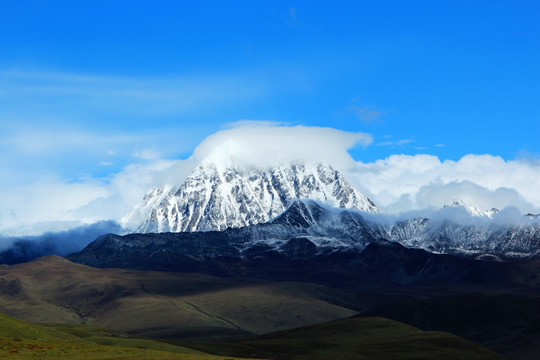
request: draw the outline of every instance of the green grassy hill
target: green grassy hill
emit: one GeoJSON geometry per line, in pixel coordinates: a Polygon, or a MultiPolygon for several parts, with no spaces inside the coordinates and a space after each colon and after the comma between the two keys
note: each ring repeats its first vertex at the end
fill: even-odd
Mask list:
{"type": "Polygon", "coordinates": [[[224,342],[192,342],[174,343],[142,338],[131,337],[126,334],[89,325],[57,324],[53,325],[32,324],[0,314],[0,359],[73,359],[78,360],[97,359],[139,359],[230,360],[241,358],[308,360],[328,359],[353,360],[372,359],[466,359],[477,360],[502,358],[481,346],[450,334],[439,332],[426,332],[407,325],[383,318],[360,318],[335,321],[312,326],[283,331],[244,340],[224,342]]]}
{"type": "Polygon", "coordinates": [[[32,324],[0,314],[0,359],[68,359],[83,360],[128,359],[141,360],[145,359],[166,360],[180,359],[187,360],[216,360],[233,359],[229,356],[225,357],[206,354],[197,350],[147,339],[129,338],[124,334],[88,325],[42,325],[32,324]]]}
{"type": "Polygon", "coordinates": [[[86,323],[133,333],[143,336],[210,340],[224,338],[242,337],[313,324],[348,317],[357,313],[356,309],[348,308],[347,297],[342,291],[310,283],[276,282],[252,279],[221,278],[202,274],[126,270],[118,269],[97,269],[74,263],[56,256],[48,256],[28,263],[12,266],[0,265],[0,312],[32,322],[65,323],[86,323]]]}

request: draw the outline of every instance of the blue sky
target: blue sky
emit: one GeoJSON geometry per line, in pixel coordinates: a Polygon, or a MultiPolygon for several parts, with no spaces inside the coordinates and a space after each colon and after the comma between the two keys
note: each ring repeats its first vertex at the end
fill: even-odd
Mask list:
{"type": "Polygon", "coordinates": [[[536,162],[540,153],[540,2],[536,1],[226,1],[1,1],[0,10],[0,183],[5,188],[54,180],[69,184],[106,183],[130,164],[144,164],[151,160],[185,158],[208,136],[240,120],[264,120],[293,125],[330,127],[350,132],[366,132],[374,138],[371,145],[350,150],[354,159],[368,163],[397,154],[431,154],[442,160],[457,161],[467,154],[490,154],[508,161],[525,159],[536,162]]]}

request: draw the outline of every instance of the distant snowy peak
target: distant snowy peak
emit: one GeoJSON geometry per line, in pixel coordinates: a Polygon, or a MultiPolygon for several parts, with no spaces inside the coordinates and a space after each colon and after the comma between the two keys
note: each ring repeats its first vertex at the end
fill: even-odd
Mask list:
{"type": "Polygon", "coordinates": [[[139,224],[133,229],[142,232],[171,232],[224,230],[230,227],[239,227],[267,222],[282,213],[294,199],[311,199],[335,207],[372,212],[381,212],[379,208],[368,198],[353,188],[340,172],[327,165],[294,164],[277,166],[263,170],[253,167],[216,164],[212,161],[206,160],[196,167],[181,186],[177,187],[170,186],[153,189],[147,193],[142,202],[133,209],[123,220],[124,225],[139,224]]]}
{"type": "Polygon", "coordinates": [[[500,211],[496,208],[492,208],[488,210],[483,209],[476,205],[475,204],[467,203],[458,198],[456,198],[449,203],[443,206],[446,208],[451,207],[461,207],[465,209],[471,216],[487,217],[491,218],[500,211]]]}

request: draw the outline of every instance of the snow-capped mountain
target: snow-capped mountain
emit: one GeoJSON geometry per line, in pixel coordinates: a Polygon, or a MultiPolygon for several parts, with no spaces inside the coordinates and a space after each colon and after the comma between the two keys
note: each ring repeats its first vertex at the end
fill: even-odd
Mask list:
{"type": "Polygon", "coordinates": [[[500,224],[491,221],[466,224],[461,224],[448,220],[433,220],[425,218],[421,218],[399,221],[389,226],[385,225],[381,228],[385,233],[384,238],[411,248],[418,248],[437,253],[443,253],[473,255],[491,254],[504,256],[510,258],[537,256],[540,252],[540,222],[524,217],[522,222],[511,224],[500,224]]]}
{"type": "MultiPolygon", "coordinates": [[[[371,242],[390,241],[412,248],[419,248],[433,252],[482,256],[486,254],[508,257],[525,257],[540,254],[540,224],[533,215],[527,215],[519,224],[503,225],[491,219],[498,213],[498,209],[484,210],[478,206],[456,199],[444,207],[462,207],[472,216],[485,218],[465,224],[460,224],[449,219],[436,219],[420,218],[403,220],[392,223],[380,223],[375,220],[368,221],[364,212],[377,213],[381,212],[373,202],[352,187],[340,172],[327,165],[292,164],[263,168],[252,166],[238,166],[230,162],[226,164],[206,159],[197,166],[181,185],[156,188],[148,192],[141,203],[136,206],[124,220],[124,225],[131,224],[134,231],[144,233],[223,231],[222,235],[210,234],[186,235],[189,239],[193,236],[204,243],[205,236],[222,241],[239,256],[269,251],[281,253],[288,251],[287,246],[294,248],[304,247],[314,254],[337,251],[362,250],[371,242]]],[[[219,254],[219,244],[215,250],[206,249],[206,255],[213,253],[219,254]]]]}
{"type": "Polygon", "coordinates": [[[333,207],[359,210],[369,212],[380,212],[379,208],[368,198],[353,188],[340,172],[327,165],[294,164],[278,166],[262,170],[255,167],[229,165],[223,166],[210,160],[205,160],[193,170],[181,186],[177,187],[167,186],[153,189],[146,194],[142,202],[133,209],[123,220],[123,224],[139,232],[173,232],[222,230],[267,222],[284,212],[289,204],[296,199],[312,199],[333,207]]]}
{"type": "Polygon", "coordinates": [[[467,203],[460,199],[456,198],[449,203],[443,206],[446,208],[451,207],[461,207],[465,209],[471,216],[483,216],[491,218],[500,211],[496,208],[492,208],[488,210],[483,209],[476,205],[475,204],[467,203]]]}

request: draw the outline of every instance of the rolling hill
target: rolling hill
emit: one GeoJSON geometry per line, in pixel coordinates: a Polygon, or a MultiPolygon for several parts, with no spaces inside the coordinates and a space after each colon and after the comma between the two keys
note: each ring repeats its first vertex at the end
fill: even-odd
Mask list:
{"type": "Polygon", "coordinates": [[[59,359],[104,360],[136,359],[143,360],[171,360],[175,359],[192,360],[232,360],[238,358],[309,360],[336,358],[344,360],[383,359],[468,359],[475,360],[503,358],[479,345],[450,334],[439,332],[426,332],[404,324],[381,318],[347,319],[273,333],[263,336],[243,340],[224,342],[185,342],[181,344],[134,337],[127,334],[88,325],[73,325],[53,324],[41,325],[29,323],[0,314],[0,358],[13,359],[59,359]]]}
{"type": "MultiPolygon", "coordinates": [[[[212,355],[188,348],[156,341],[149,339],[132,338],[125,334],[89,325],[41,325],[29,323],[0,314],[0,359],[57,359],[92,360],[122,360],[126,359],[145,360],[224,360],[224,357],[212,355]]],[[[232,359],[228,355],[225,359],[232,359]]]]}
{"type": "Polygon", "coordinates": [[[279,282],[241,278],[222,278],[201,274],[123,270],[119,269],[97,269],[74,263],[56,256],[48,256],[28,263],[11,266],[0,266],[0,312],[33,322],[78,323],[88,323],[143,335],[182,338],[227,338],[258,334],[328,321],[354,315],[358,311],[340,304],[346,303],[348,295],[339,290],[309,283],[279,282]]]}

